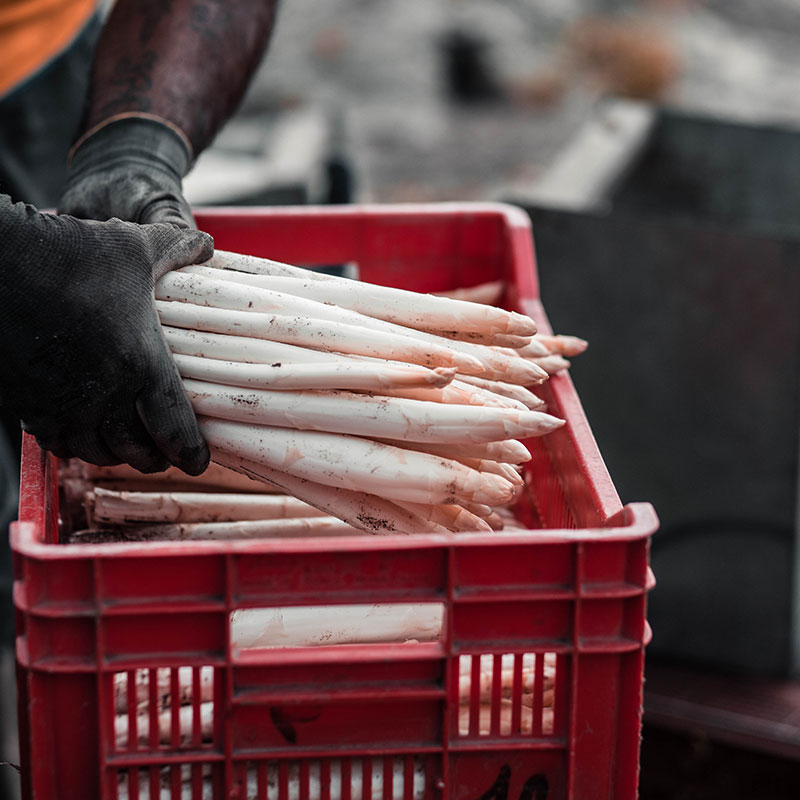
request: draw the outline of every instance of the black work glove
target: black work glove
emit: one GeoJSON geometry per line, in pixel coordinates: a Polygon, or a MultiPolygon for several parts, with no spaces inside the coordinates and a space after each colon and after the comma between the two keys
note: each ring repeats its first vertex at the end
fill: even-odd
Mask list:
{"type": "Polygon", "coordinates": [[[125,462],[145,473],[164,470],[170,462],[190,474],[198,474],[206,468],[210,455],[160,328],[153,292],[155,280],[171,269],[206,260],[214,249],[209,235],[161,224],[140,226],[114,219],[106,222],[85,221],[66,216],[49,216],[0,194],[0,357],[4,369],[0,401],[18,416],[43,447],[64,458],[74,456],[102,466],[125,462]]]}
{"type": "Polygon", "coordinates": [[[116,218],[142,224],[164,222],[183,228],[197,228],[190,209],[182,193],[182,179],[191,166],[192,156],[189,143],[177,131],[166,124],[147,117],[132,116],[115,120],[104,125],[79,142],[71,157],[65,190],[58,205],[58,212],[86,219],[105,220],[116,218]]]}

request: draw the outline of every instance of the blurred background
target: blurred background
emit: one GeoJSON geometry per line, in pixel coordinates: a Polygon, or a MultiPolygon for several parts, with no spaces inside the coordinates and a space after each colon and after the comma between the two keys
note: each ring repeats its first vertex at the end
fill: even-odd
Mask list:
{"type": "Polygon", "coordinates": [[[272,46],[240,109],[186,180],[186,197],[197,205],[370,202],[505,201],[524,207],[532,219],[543,300],[555,330],[588,338],[591,349],[571,367],[573,379],[623,502],[652,501],[663,524],[651,547],[657,584],[649,603],[654,639],[647,652],[641,800],[712,800],[735,797],[776,800],[800,796],[800,583],[796,543],[800,520],[798,465],[800,386],[800,0],[324,0],[284,0],[272,46]]]}
{"type": "Polygon", "coordinates": [[[794,0],[652,0],[638,3],[613,0],[402,0],[290,0],[284,2],[271,48],[237,118],[218,142],[219,149],[257,148],[258,135],[244,136],[247,122],[278,109],[327,108],[347,130],[363,176],[359,197],[382,202],[431,200],[482,199],[508,186],[526,185],[544,171],[581,124],[592,117],[599,98],[611,95],[669,104],[673,108],[750,122],[797,123],[800,117],[797,89],[800,72],[800,4],[794,0]]]}

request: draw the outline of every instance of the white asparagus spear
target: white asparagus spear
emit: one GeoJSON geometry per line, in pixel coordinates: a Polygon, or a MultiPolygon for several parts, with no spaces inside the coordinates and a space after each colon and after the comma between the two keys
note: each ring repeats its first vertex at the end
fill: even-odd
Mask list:
{"type": "MultiPolygon", "coordinates": [[[[137,669],[134,673],[134,686],[130,685],[127,672],[115,673],[113,683],[114,687],[115,709],[116,713],[127,713],[129,695],[133,692],[135,705],[149,704],[151,671],[147,669],[137,669]]],[[[172,695],[171,669],[166,668],[153,669],[156,679],[156,692],[159,711],[170,707],[175,700],[172,695]]],[[[186,705],[192,702],[194,694],[194,676],[192,667],[178,667],[178,705],[186,705]]],[[[213,667],[204,666],[199,668],[199,678],[201,697],[201,702],[213,701],[214,675],[213,667]]]]}
{"type": "Polygon", "coordinates": [[[420,330],[447,339],[463,341],[474,344],[479,344],[516,350],[526,347],[534,340],[532,336],[518,336],[501,333],[487,333],[465,332],[458,330],[444,330],[422,325],[417,327],[420,330]]]}
{"type": "Polygon", "coordinates": [[[524,485],[524,480],[513,466],[487,459],[462,458],[455,459],[466,465],[481,472],[488,472],[503,476],[515,485],[520,486],[524,485]]]}
{"type": "Polygon", "coordinates": [[[400,366],[382,365],[372,361],[345,361],[337,363],[317,363],[301,364],[274,362],[270,365],[244,363],[176,354],[172,355],[182,377],[196,379],[233,386],[287,390],[341,389],[375,391],[404,387],[434,387],[440,389],[448,384],[456,373],[455,369],[438,367],[433,369],[411,365],[400,366]]]}
{"type": "Polygon", "coordinates": [[[519,410],[527,410],[528,406],[511,398],[496,394],[461,380],[454,380],[442,389],[432,389],[428,387],[392,389],[381,390],[380,394],[387,396],[402,397],[433,402],[489,407],[512,408],[519,410]]]}
{"type": "Polygon", "coordinates": [[[114,523],[147,522],[185,523],[279,519],[322,516],[322,512],[297,498],[275,494],[266,495],[225,493],[110,491],[97,486],[87,494],[87,504],[91,520],[114,523]]]}
{"type": "Polygon", "coordinates": [[[346,392],[273,392],[267,390],[242,389],[186,379],[184,385],[196,413],[220,419],[303,430],[337,433],[411,441],[457,442],[484,442],[544,435],[562,426],[565,421],[535,411],[433,403],[404,398],[376,397],[346,392]]]}
{"type": "MultiPolygon", "coordinates": [[[[552,353],[568,357],[573,357],[582,354],[588,347],[588,341],[575,336],[563,335],[553,335],[537,334],[535,338],[532,340],[532,344],[538,343],[543,346],[552,353]]],[[[527,356],[546,355],[546,353],[540,354],[535,354],[529,351],[523,354],[527,356]]]]}
{"type": "Polygon", "coordinates": [[[453,505],[426,505],[411,503],[399,503],[405,508],[446,527],[450,530],[456,532],[492,532],[492,528],[479,517],[461,506],[453,505]]]}
{"type": "Polygon", "coordinates": [[[488,380],[477,376],[459,375],[456,385],[464,383],[481,388],[493,394],[503,396],[513,400],[532,410],[540,409],[545,403],[542,399],[525,387],[498,381],[488,380]]]}
{"type": "MultiPolygon", "coordinates": [[[[136,744],[146,746],[149,742],[150,716],[146,707],[144,713],[136,713],[136,742],[130,742],[129,723],[129,716],[125,714],[117,714],[114,719],[115,745],[118,750],[129,749],[134,749],[136,744]]],[[[183,746],[192,743],[193,733],[194,708],[192,704],[179,707],[179,744],[183,746]]],[[[199,703],[201,740],[206,742],[212,739],[214,711],[214,702],[209,702],[199,703]]],[[[172,709],[158,712],[158,740],[160,744],[171,744],[172,728],[172,709]]]]}
{"type": "MultiPolygon", "coordinates": [[[[486,522],[491,526],[494,531],[503,530],[508,528],[508,526],[505,519],[497,513],[497,508],[486,518],[486,522]]],[[[518,530],[525,530],[521,526],[518,530]]]]}
{"type": "MultiPolygon", "coordinates": [[[[474,377],[458,375],[451,384],[465,392],[469,392],[473,397],[473,403],[477,405],[493,406],[509,408],[515,408],[519,410],[529,409],[528,405],[510,395],[504,395],[489,388],[483,387],[461,378],[474,377]]],[[[524,392],[529,392],[523,386],[514,387],[524,392]]]]}
{"type": "MultiPolygon", "coordinates": [[[[199,331],[163,326],[162,330],[173,354],[177,354],[226,361],[269,365],[277,362],[283,364],[333,364],[346,366],[361,363],[371,364],[376,368],[395,367],[399,369],[423,370],[428,369],[404,362],[366,356],[321,351],[284,343],[250,337],[199,331]]],[[[430,370],[438,375],[449,374],[452,368],[436,367],[430,370]]],[[[401,391],[397,396],[404,396],[401,391]]]]}
{"type": "Polygon", "coordinates": [[[240,456],[212,448],[214,460],[253,478],[265,482],[299,498],[325,512],[333,515],[356,527],[373,534],[412,533],[447,533],[447,529],[382,498],[359,491],[351,491],[299,478],[254,462],[240,456]]]}
{"type": "MultiPolygon", "coordinates": [[[[162,324],[162,331],[173,354],[178,354],[227,361],[256,364],[286,363],[299,364],[335,364],[350,363],[356,360],[353,356],[311,349],[286,343],[252,337],[193,330],[169,326],[162,324]]],[[[380,359],[370,359],[359,357],[367,361],[408,365],[404,362],[391,362],[380,359]]]]}
{"type": "Polygon", "coordinates": [[[441,389],[423,387],[395,388],[383,389],[373,393],[381,396],[396,397],[428,402],[461,405],[470,405],[486,407],[494,407],[517,408],[517,406],[498,402],[486,402],[483,395],[462,386],[455,386],[451,384],[441,389]]]}
{"type": "Polygon", "coordinates": [[[376,440],[394,446],[457,460],[464,458],[473,458],[484,459],[501,463],[520,464],[531,460],[531,454],[521,442],[512,439],[508,440],[483,443],[470,443],[466,442],[450,443],[415,442],[377,438],[376,440]]]}
{"type": "Polygon", "coordinates": [[[552,354],[553,351],[537,336],[531,338],[530,342],[519,348],[508,348],[510,352],[514,352],[521,357],[528,358],[544,357],[552,354]]]}
{"type": "Polygon", "coordinates": [[[238,648],[306,647],[366,643],[417,641],[421,642],[438,641],[441,636],[444,612],[442,603],[407,603],[304,606],[247,609],[235,610],[231,615],[231,637],[238,648]]]}
{"type": "Polygon", "coordinates": [[[492,305],[497,305],[500,301],[506,289],[506,282],[501,280],[496,281],[486,282],[470,287],[461,287],[433,293],[437,296],[446,297],[471,302],[492,305]]]}
{"type": "Polygon", "coordinates": [[[570,367],[570,362],[561,356],[555,354],[543,357],[527,359],[528,363],[535,364],[544,370],[551,376],[570,367]]]}
{"type": "MultiPolygon", "coordinates": [[[[446,450],[446,445],[436,445],[429,447],[424,443],[407,442],[400,443],[387,440],[387,443],[410,450],[416,450],[420,452],[427,452],[433,455],[439,455],[456,461],[480,472],[487,472],[505,477],[516,486],[523,486],[524,480],[517,469],[510,464],[487,459],[458,455],[454,456],[446,450]]],[[[487,515],[491,510],[486,511],[487,515]]]]}
{"type": "MultiPolygon", "coordinates": [[[[329,276],[322,280],[306,271],[295,267],[291,276],[256,274],[248,269],[234,268],[226,278],[230,280],[287,293],[357,311],[370,316],[412,327],[423,326],[457,330],[529,336],[536,333],[536,323],[527,316],[488,305],[360,282],[329,276]]],[[[191,266],[181,271],[204,274],[210,276],[219,271],[207,266],[191,266]]]]}
{"type": "MultiPolygon", "coordinates": [[[[404,361],[431,367],[442,366],[454,366],[466,371],[479,374],[483,372],[482,364],[471,356],[416,338],[406,337],[334,322],[273,314],[206,307],[180,302],[156,301],[156,306],[163,325],[267,339],[300,345],[316,350],[350,353],[404,361]]],[[[519,358],[524,365],[530,363],[519,358]]]]}
{"type": "Polygon", "coordinates": [[[170,541],[224,541],[240,539],[284,538],[365,535],[364,530],[355,528],[337,517],[329,516],[315,516],[317,517],[204,523],[155,523],[147,525],[128,525],[114,529],[89,530],[74,532],[70,537],[70,543],[77,544],[83,543],[170,541]]]}
{"type": "Polygon", "coordinates": [[[520,356],[518,351],[512,349],[475,344],[463,341],[443,339],[418,330],[415,335],[425,342],[447,342],[450,349],[464,356],[471,356],[482,364],[483,370],[478,372],[471,368],[459,368],[459,372],[465,375],[477,375],[492,380],[497,380],[525,386],[540,383],[547,380],[548,373],[531,359],[520,356]]]}
{"type": "Polygon", "coordinates": [[[303,431],[217,420],[204,416],[199,419],[201,431],[212,450],[226,452],[308,480],[355,491],[363,491],[392,500],[433,504],[459,504],[460,499],[494,506],[509,502],[514,496],[514,486],[506,478],[488,473],[480,473],[455,462],[414,451],[404,450],[366,439],[318,431],[303,431]]]}
{"type": "Polygon", "coordinates": [[[483,504],[471,503],[465,503],[463,507],[476,516],[484,520],[490,516],[493,511],[491,507],[483,504]]]}
{"type": "MultiPolygon", "coordinates": [[[[447,339],[433,334],[381,320],[342,308],[252,286],[245,286],[232,281],[211,279],[204,275],[171,271],[162,278],[157,288],[159,302],[178,301],[205,307],[273,314],[282,318],[303,319],[308,324],[318,325],[325,321],[356,329],[364,328],[376,334],[388,334],[405,339],[415,339],[434,349],[443,349],[476,359],[484,366],[477,374],[487,371],[490,378],[502,378],[521,384],[535,383],[546,379],[547,373],[535,364],[522,358],[509,355],[515,351],[447,339]]],[[[466,363],[459,365],[464,372],[475,372],[475,367],[466,363]]],[[[457,362],[451,361],[441,365],[450,366],[457,362]]],[[[270,338],[286,339],[283,335],[270,338]]]]}
{"type": "Polygon", "coordinates": [[[129,481],[140,482],[167,487],[174,484],[185,486],[196,486],[198,490],[230,491],[262,494],[271,491],[268,487],[237,472],[217,464],[210,464],[200,476],[190,476],[175,467],[170,467],[161,473],[151,474],[143,474],[127,464],[111,466],[97,466],[73,459],[69,462],[76,465],[83,479],[93,484],[115,483],[129,481]]]}

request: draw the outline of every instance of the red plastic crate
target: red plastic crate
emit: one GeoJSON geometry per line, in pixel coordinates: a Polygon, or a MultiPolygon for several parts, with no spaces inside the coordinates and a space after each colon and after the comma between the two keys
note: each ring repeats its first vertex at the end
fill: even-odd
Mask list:
{"type": "MultiPolygon", "coordinates": [[[[621,505],[568,376],[553,377],[546,390],[549,408],[569,422],[561,430],[528,443],[535,456],[526,471],[529,492],[516,511],[529,532],[262,541],[84,545],[58,545],[57,461],[24,440],[20,519],[12,528],[24,797],[39,800],[121,800],[126,797],[252,800],[479,800],[635,799],[637,789],[644,647],[650,635],[644,612],[652,578],[648,565],[649,540],[658,523],[650,504],[621,505]],[[233,647],[231,613],[240,609],[407,602],[440,604],[445,617],[439,641],[261,649],[233,647]],[[132,690],[137,675],[146,682],[149,733],[121,739],[114,733],[114,680],[132,690]],[[174,696],[188,673],[193,689],[191,734],[182,738],[178,713],[166,715],[166,745],[156,737],[159,677],[174,696]],[[493,665],[489,707],[480,704],[479,658],[493,665]],[[522,704],[522,674],[534,667],[529,705],[522,704]],[[512,671],[510,696],[501,700],[503,667],[512,671]],[[210,704],[200,709],[201,682],[210,677],[210,704]]],[[[529,313],[548,331],[538,292],[530,225],[523,212],[501,205],[457,205],[209,210],[197,214],[199,226],[213,234],[218,247],[307,265],[357,262],[362,279],[427,292],[502,278],[509,282],[506,305],[529,313]]],[[[137,720],[133,690],[121,699],[130,727],[137,720]]]]}

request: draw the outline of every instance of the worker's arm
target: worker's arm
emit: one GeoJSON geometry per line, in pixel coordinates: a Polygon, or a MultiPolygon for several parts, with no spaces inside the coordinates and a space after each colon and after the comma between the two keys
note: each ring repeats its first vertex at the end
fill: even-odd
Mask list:
{"type": "Polygon", "coordinates": [[[67,187],[59,209],[83,218],[106,219],[114,216],[136,222],[166,221],[184,227],[194,225],[180,182],[201,150],[205,148],[236,108],[268,44],[274,22],[278,0],[117,0],[103,31],[94,59],[88,109],[84,130],[73,153],[67,187]]]}
{"type": "Polygon", "coordinates": [[[0,403],[20,418],[26,430],[34,434],[42,446],[62,457],[76,456],[97,464],[127,463],[144,472],[162,471],[171,463],[194,475],[206,468],[210,455],[161,332],[155,306],[153,283],[166,271],[208,259],[213,251],[210,237],[197,231],[179,230],[165,224],[139,226],[117,220],[101,222],[42,214],[22,203],[13,204],[7,195],[0,195],[0,361],[5,368],[0,403]]]}

